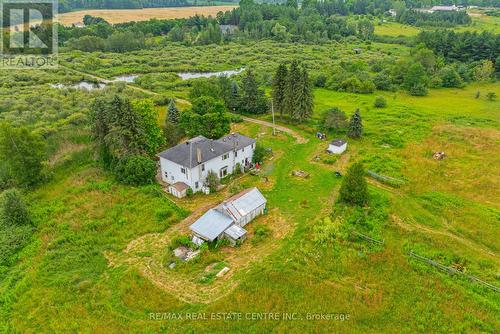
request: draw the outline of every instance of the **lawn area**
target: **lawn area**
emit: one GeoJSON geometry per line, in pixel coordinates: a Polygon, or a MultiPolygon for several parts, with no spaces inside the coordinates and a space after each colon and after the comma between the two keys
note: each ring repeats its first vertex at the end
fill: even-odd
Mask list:
{"type": "MultiPolygon", "coordinates": [[[[490,200],[498,197],[499,176],[490,174],[499,163],[500,102],[485,100],[486,91],[495,91],[500,96],[499,84],[483,84],[460,89],[431,90],[427,97],[411,97],[403,93],[351,94],[319,89],[315,91],[315,114],[308,127],[290,126],[309,140],[299,145],[287,134],[272,136],[270,127],[245,122],[233,125],[233,130],[253,137],[274,152],[274,158],[265,162],[261,177],[246,175],[232,182],[220,193],[173,201],[157,185],[137,188],[120,185],[95,165],[88,148],[76,152],[58,166],[56,178],[29,196],[37,226],[34,242],[19,255],[19,263],[8,272],[0,272],[0,330],[7,332],[75,332],[84,329],[94,333],[153,332],[185,333],[212,332],[348,333],[371,332],[395,333],[408,332],[495,332],[500,325],[497,315],[500,309],[497,294],[459,277],[452,277],[409,259],[408,252],[413,250],[447,265],[462,265],[468,273],[498,286],[499,204],[490,200]],[[250,237],[241,248],[210,251],[199,260],[172,270],[166,267],[170,256],[168,247],[173,236],[186,233],[187,217],[198,208],[211,205],[249,186],[258,186],[268,200],[269,213],[249,225],[250,237]],[[362,221],[355,229],[385,242],[383,248],[352,237],[325,243],[316,242],[323,219],[333,211],[341,179],[334,176],[334,170],[344,172],[351,163],[360,160],[375,172],[403,179],[406,183],[397,189],[370,180],[371,201],[362,221]],[[339,160],[319,161],[314,158],[324,153],[327,143],[314,138],[314,126],[322,111],[337,105],[349,115],[359,106],[365,129],[364,139],[350,140],[347,152],[339,160]],[[247,314],[264,312],[297,313],[297,320],[188,320],[151,320],[150,312],[198,313],[211,317],[211,313],[240,312],[247,314]],[[206,269],[213,261],[231,266],[230,274],[218,280],[206,269]],[[341,313],[350,315],[347,320],[307,320],[307,313],[341,313]],[[388,108],[374,109],[372,103],[378,94],[386,96],[388,108]],[[254,243],[256,227],[267,225],[271,233],[254,243]],[[431,153],[442,149],[448,154],[444,161],[434,161],[431,153]],[[308,179],[293,177],[290,172],[298,168],[311,174],[308,179]]],[[[342,223],[352,222],[358,211],[342,215],[342,223]]],[[[329,133],[329,138],[346,136],[342,133],[329,133]]]]}
{"type": "Polygon", "coordinates": [[[402,36],[414,36],[418,34],[421,30],[420,28],[402,24],[395,22],[384,22],[386,23],[375,24],[375,35],[395,36],[393,37],[402,36]]]}

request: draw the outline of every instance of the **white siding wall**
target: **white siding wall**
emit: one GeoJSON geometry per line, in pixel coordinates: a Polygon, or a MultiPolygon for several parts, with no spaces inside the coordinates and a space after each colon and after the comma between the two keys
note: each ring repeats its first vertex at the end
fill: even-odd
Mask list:
{"type": "Polygon", "coordinates": [[[339,147],[334,145],[330,144],[328,150],[329,151],[332,153],[339,154],[343,153],[346,149],[347,147],[347,143],[345,143],[345,144],[339,147]]]}
{"type": "Polygon", "coordinates": [[[266,204],[263,204],[240,219],[237,223],[238,226],[243,227],[249,223],[258,216],[263,214],[266,204]]]}
{"type": "Polygon", "coordinates": [[[255,143],[242,149],[238,150],[236,154],[232,151],[228,153],[229,157],[223,160],[221,155],[202,164],[205,166],[204,171],[202,171],[202,165],[198,165],[190,170],[186,167],[186,175],[181,172],[182,166],[166,159],[160,157],[161,174],[164,182],[171,184],[178,182],[183,182],[192,188],[194,192],[200,191],[207,176],[209,171],[212,170],[220,177],[219,173],[222,168],[227,166],[227,175],[232,174],[237,163],[243,166],[246,158],[250,164],[252,161],[253,154],[255,143]],[[196,189],[196,182],[198,182],[198,186],[196,189]],[[165,175],[167,172],[167,178],[165,175]]]}

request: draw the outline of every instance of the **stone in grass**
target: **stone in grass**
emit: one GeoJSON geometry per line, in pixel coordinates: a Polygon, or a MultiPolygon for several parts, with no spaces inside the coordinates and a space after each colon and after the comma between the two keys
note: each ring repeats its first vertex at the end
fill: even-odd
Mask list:
{"type": "Polygon", "coordinates": [[[225,267],[217,273],[216,276],[217,277],[219,278],[225,275],[230,269],[229,267],[225,267]]]}
{"type": "Polygon", "coordinates": [[[176,267],[176,263],[175,262],[171,262],[168,267],[170,268],[168,269],[174,269],[176,267]]]}

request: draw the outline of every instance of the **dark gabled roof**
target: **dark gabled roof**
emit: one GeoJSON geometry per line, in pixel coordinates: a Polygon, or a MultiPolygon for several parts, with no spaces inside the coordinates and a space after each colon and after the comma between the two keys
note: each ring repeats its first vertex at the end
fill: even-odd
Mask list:
{"type": "Polygon", "coordinates": [[[217,142],[219,142],[225,144],[230,144],[233,149],[238,150],[248,146],[256,142],[256,140],[255,139],[244,136],[238,133],[233,133],[229,135],[228,135],[217,140],[217,142]]]}
{"type": "Polygon", "coordinates": [[[329,144],[339,147],[343,146],[343,145],[347,142],[341,139],[335,139],[329,144]]]}
{"type": "Polygon", "coordinates": [[[178,164],[185,167],[191,168],[236,149],[240,149],[249,145],[255,142],[254,139],[234,133],[218,140],[213,140],[200,136],[191,139],[158,154],[158,156],[178,164]],[[201,159],[198,161],[198,151],[201,155],[201,159]]]}

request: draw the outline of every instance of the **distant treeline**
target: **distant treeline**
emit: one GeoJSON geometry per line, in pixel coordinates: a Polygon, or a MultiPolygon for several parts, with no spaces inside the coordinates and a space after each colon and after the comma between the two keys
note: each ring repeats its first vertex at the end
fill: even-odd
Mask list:
{"type": "MultiPolygon", "coordinates": [[[[365,14],[380,15],[395,7],[399,9],[424,8],[443,4],[468,6],[472,5],[490,7],[500,7],[500,0],[405,0],[397,2],[390,0],[327,0],[323,1],[311,0],[300,1],[303,7],[316,7],[321,14],[325,15],[340,14],[338,15],[359,14],[365,14]]],[[[59,0],[59,13],[82,9],[134,9],[147,8],[170,7],[178,7],[196,5],[197,1],[177,0],[59,0]]],[[[289,6],[297,5],[297,0],[263,0],[259,3],[280,4],[285,4],[289,6]]],[[[222,0],[222,2],[234,3],[238,3],[238,0],[222,0]]]]}
{"type": "MultiPolygon", "coordinates": [[[[132,38],[132,34],[143,40],[144,36],[151,35],[155,36],[166,35],[166,41],[180,42],[190,45],[216,44],[230,40],[239,41],[246,40],[273,39],[277,41],[306,42],[314,43],[341,39],[348,36],[355,36],[362,39],[371,39],[374,32],[373,22],[367,18],[352,16],[347,17],[323,15],[315,8],[316,4],[300,8],[294,3],[282,5],[257,4],[250,0],[240,1],[240,7],[224,13],[220,12],[215,18],[196,16],[187,19],[167,20],[154,20],[111,25],[101,19],[89,17],[84,18],[86,26],[82,28],[70,27],[59,27],[59,40],[61,44],[85,51],[131,51],[128,47],[116,47],[116,42],[125,37],[132,38]]],[[[141,45],[124,40],[122,44],[137,48],[141,45]]]]}
{"type": "Polygon", "coordinates": [[[399,12],[397,16],[397,21],[404,24],[416,26],[450,27],[458,25],[466,25],[471,23],[471,19],[469,15],[464,11],[438,11],[431,13],[424,12],[415,10],[404,10],[399,12]]]}
{"type": "Polygon", "coordinates": [[[428,48],[434,51],[437,55],[441,55],[449,61],[469,62],[483,60],[489,60],[493,62],[498,62],[500,57],[500,35],[487,32],[478,33],[476,32],[467,32],[459,33],[449,30],[439,30],[432,32],[423,31],[417,36],[417,41],[424,44],[428,48]]]}
{"type": "Polygon", "coordinates": [[[189,6],[188,2],[185,0],[59,0],[59,13],[82,9],[134,9],[164,7],[174,7],[189,6]]]}

